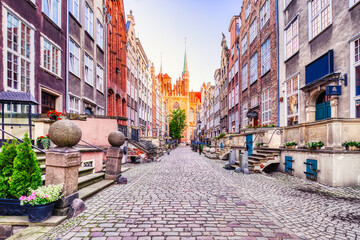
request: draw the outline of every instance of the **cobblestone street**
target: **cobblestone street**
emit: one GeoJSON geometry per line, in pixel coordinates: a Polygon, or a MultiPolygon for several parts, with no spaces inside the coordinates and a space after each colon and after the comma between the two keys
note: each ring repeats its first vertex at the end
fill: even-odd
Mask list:
{"type": "Polygon", "coordinates": [[[87,210],[80,215],[63,223],[44,235],[39,239],[105,239],[110,240],[119,239],[126,240],[197,239],[201,240],[220,239],[354,239],[360,239],[360,188],[333,188],[278,173],[270,175],[258,174],[244,175],[223,169],[224,162],[208,159],[193,152],[187,147],[181,147],[162,157],[161,162],[135,165],[123,175],[128,178],[128,185],[112,185],[86,201],[87,210]]]}

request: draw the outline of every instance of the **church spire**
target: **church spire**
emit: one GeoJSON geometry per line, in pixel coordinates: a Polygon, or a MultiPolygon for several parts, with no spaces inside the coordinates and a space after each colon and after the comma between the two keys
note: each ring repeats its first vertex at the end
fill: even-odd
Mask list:
{"type": "Polygon", "coordinates": [[[160,70],[160,74],[163,74],[162,69],[162,52],[161,55],[161,63],[160,70]]]}
{"type": "Polygon", "coordinates": [[[183,74],[182,72],[183,76],[185,74],[189,74],[187,62],[186,52],[186,48],[185,50],[184,65],[183,70],[183,74]]]}

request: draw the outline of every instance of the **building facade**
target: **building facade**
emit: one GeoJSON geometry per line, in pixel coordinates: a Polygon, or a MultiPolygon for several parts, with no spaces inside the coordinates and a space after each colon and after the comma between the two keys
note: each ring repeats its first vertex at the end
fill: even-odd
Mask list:
{"type": "Polygon", "coordinates": [[[279,38],[281,93],[280,97],[281,115],[281,126],[289,126],[301,123],[320,121],[331,118],[360,118],[360,59],[359,55],[360,43],[360,28],[358,24],[360,20],[360,6],[359,1],[349,0],[337,1],[333,0],[323,1],[314,0],[305,2],[297,1],[283,1],[279,3],[279,27],[279,38]],[[341,89],[341,95],[333,95],[325,89],[329,86],[341,89]]]}
{"type": "Polygon", "coordinates": [[[184,131],[184,137],[181,141],[188,141],[194,138],[195,130],[196,129],[195,112],[197,107],[200,102],[199,95],[195,92],[189,92],[189,74],[186,53],[185,51],[183,72],[181,78],[177,79],[175,84],[172,84],[171,77],[166,74],[162,74],[162,67],[158,78],[161,85],[161,89],[165,104],[166,104],[167,111],[169,114],[174,110],[180,108],[185,110],[186,118],[186,123],[187,127],[184,131]]]}
{"type": "MultiPolygon", "coordinates": [[[[124,5],[122,0],[111,1],[107,0],[106,2],[108,18],[107,31],[107,72],[107,115],[112,116],[118,116],[127,117],[127,90],[126,86],[127,66],[127,51],[126,47],[127,41],[126,22],[125,18],[124,5]]],[[[124,120],[121,124],[127,124],[124,120]]]]}
{"type": "MultiPolygon", "coordinates": [[[[0,70],[3,73],[0,78],[0,89],[4,91],[25,92],[31,93],[39,103],[39,107],[36,112],[45,113],[49,110],[55,110],[63,112],[66,110],[66,90],[67,68],[66,64],[67,56],[67,1],[46,1],[24,0],[15,1],[11,0],[1,0],[1,14],[0,12],[2,33],[0,36],[1,59],[0,70]]],[[[7,105],[7,111],[17,113],[24,113],[29,111],[23,107],[18,107],[15,105],[7,105]]]]}
{"type": "Polygon", "coordinates": [[[214,94],[214,98],[213,96],[214,104],[213,102],[214,108],[213,123],[214,131],[213,133],[214,137],[219,135],[221,132],[221,126],[220,117],[221,113],[220,108],[220,91],[221,87],[220,82],[220,69],[218,69],[215,71],[214,78],[215,83],[214,94]]]}
{"type": "Polygon", "coordinates": [[[249,125],[253,126],[264,125],[278,125],[278,80],[277,65],[278,61],[277,56],[277,32],[276,19],[277,17],[276,0],[245,0],[243,4],[240,15],[241,26],[239,31],[240,61],[240,76],[241,81],[240,88],[241,116],[241,127],[244,128],[249,125]]]}
{"type": "Polygon", "coordinates": [[[221,48],[222,48],[221,52],[220,77],[220,103],[221,117],[220,115],[221,121],[221,132],[227,132],[228,130],[228,117],[227,119],[228,113],[228,70],[229,58],[230,52],[227,46],[225,35],[223,33],[222,37],[221,48]]]}
{"type": "Polygon", "coordinates": [[[69,29],[68,42],[69,46],[68,67],[68,86],[72,86],[68,88],[68,97],[69,101],[68,108],[68,112],[73,113],[95,115],[105,115],[106,101],[106,90],[105,86],[106,70],[106,47],[105,43],[106,27],[106,15],[104,12],[104,1],[85,0],[81,1],[70,0],[69,11],[69,29]]]}

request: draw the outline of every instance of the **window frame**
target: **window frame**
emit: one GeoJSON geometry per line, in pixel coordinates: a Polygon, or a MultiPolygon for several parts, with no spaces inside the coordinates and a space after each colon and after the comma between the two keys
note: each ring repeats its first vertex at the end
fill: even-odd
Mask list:
{"type": "Polygon", "coordinates": [[[242,83],[242,91],[245,91],[248,87],[248,82],[249,78],[248,73],[248,63],[246,63],[242,68],[242,79],[241,77],[242,83]],[[246,78],[246,81],[243,80],[246,78]]]}
{"type": "Polygon", "coordinates": [[[325,6],[321,7],[321,0],[310,0],[312,1],[308,1],[308,25],[309,37],[309,41],[310,41],[318,36],[323,32],[329,27],[332,25],[333,20],[332,13],[333,13],[332,8],[332,0],[329,0],[329,4],[328,2],[325,6]],[[323,25],[322,12],[329,7],[329,22],[330,22],[327,26],[323,27],[323,25]],[[317,32],[314,36],[313,33],[313,27],[312,23],[318,16],[319,18],[319,23],[318,21],[319,27],[318,34],[317,32]],[[315,1],[319,1],[319,9],[317,13],[313,16],[312,15],[312,2],[314,2],[315,1]]]}
{"type": "Polygon", "coordinates": [[[251,13],[251,1],[249,0],[249,1],[245,9],[245,19],[247,20],[251,13]]]}
{"type": "Polygon", "coordinates": [[[268,22],[269,22],[270,18],[270,9],[269,0],[266,0],[262,6],[261,5],[260,12],[260,29],[261,31],[268,22]],[[267,19],[265,18],[266,16],[267,18],[267,19]],[[266,10],[265,8],[266,6],[266,10]]]}
{"type": "MultiPolygon", "coordinates": [[[[69,113],[71,113],[80,114],[81,104],[81,100],[80,98],[73,95],[69,94],[69,113]],[[72,98],[75,100],[73,101],[78,100],[78,109],[77,109],[74,107],[72,107],[71,97],[72,98]]],[[[74,101],[74,105],[75,107],[75,103],[74,101]]]]}
{"type": "Polygon", "coordinates": [[[104,47],[104,28],[99,19],[97,19],[96,34],[96,43],[102,50],[104,47]]]}
{"type": "Polygon", "coordinates": [[[251,44],[253,43],[257,36],[257,19],[256,16],[250,25],[249,32],[249,43],[251,44]],[[254,32],[255,29],[255,34],[254,32]]]}
{"type": "Polygon", "coordinates": [[[90,85],[90,86],[94,86],[94,77],[93,79],[94,71],[94,61],[92,57],[86,52],[84,52],[84,82],[90,85]],[[86,68],[88,68],[88,73],[90,69],[91,74],[89,76],[87,73],[86,68]],[[88,61],[90,61],[91,64],[90,65],[88,61]],[[91,79],[88,78],[90,77],[91,79]],[[91,69],[90,67],[91,65],[91,69]]]}
{"type": "Polygon", "coordinates": [[[79,23],[81,20],[80,10],[80,6],[81,0],[69,0],[69,11],[76,20],[78,20],[79,23]],[[76,1],[77,3],[77,10],[75,14],[75,8],[74,8],[76,1]]]}
{"type": "Polygon", "coordinates": [[[96,89],[102,93],[104,92],[104,69],[101,65],[97,64],[96,71],[96,89]],[[101,78],[101,80],[99,83],[99,78],[101,78]],[[101,72],[101,75],[98,73],[101,72]]]}
{"type": "Polygon", "coordinates": [[[44,35],[42,33],[40,37],[41,51],[41,62],[40,67],[53,74],[61,78],[61,57],[62,51],[60,47],[51,40],[44,35]],[[45,68],[47,67],[44,65],[44,60],[45,56],[44,52],[45,48],[45,42],[47,42],[50,46],[51,47],[50,52],[50,57],[49,68],[45,68]],[[53,54],[54,49],[58,50],[57,62],[58,64],[58,72],[54,72],[53,70],[54,66],[53,67],[54,62],[53,55],[54,57],[54,52],[53,54]]]}
{"type": "Polygon", "coordinates": [[[350,42],[350,90],[351,88],[350,95],[351,99],[350,104],[350,117],[353,118],[357,118],[356,115],[356,102],[360,100],[360,95],[356,95],[356,68],[360,66],[360,37],[356,37],[353,41],[350,42]],[[357,52],[355,46],[356,42],[358,42],[358,47],[357,52]],[[357,61],[354,60],[356,60],[356,52],[359,54],[357,56],[358,57],[357,61]]]}
{"type": "Polygon", "coordinates": [[[247,40],[247,34],[246,32],[241,40],[241,54],[244,55],[246,53],[248,45],[247,40]]]}
{"type": "Polygon", "coordinates": [[[261,46],[261,76],[265,75],[266,73],[270,71],[271,67],[271,44],[270,35],[263,43],[261,46]],[[269,41],[269,47],[263,50],[263,46],[269,41]],[[266,53],[269,53],[269,56],[267,57],[266,53]],[[265,70],[265,68],[267,65],[268,67],[268,69],[266,68],[265,70]],[[270,62],[268,64],[265,63],[270,62]]]}
{"type": "Polygon", "coordinates": [[[284,57],[285,61],[292,57],[294,55],[299,52],[300,47],[299,46],[299,14],[297,14],[284,29],[284,51],[284,57]],[[291,27],[291,39],[292,40],[288,41],[287,36],[287,29],[288,31],[291,27]],[[296,37],[297,41],[297,49],[295,52],[293,47],[293,42],[296,37]],[[288,57],[287,54],[287,48],[288,44],[291,44],[291,53],[288,57]],[[297,32],[294,36],[293,28],[296,21],[297,25],[297,32]]]}
{"type": "MultiPolygon", "coordinates": [[[[80,78],[80,68],[81,64],[80,53],[80,45],[74,40],[70,37],[69,38],[69,60],[68,58],[69,64],[69,72],[70,72],[74,75],[80,78]],[[78,68],[77,66],[78,73],[75,72],[74,69],[71,68],[71,53],[78,61],[78,68]],[[72,44],[77,48],[78,52],[77,57],[71,50],[71,44],[72,44]]],[[[75,67],[75,63],[74,61],[74,65],[75,67]]],[[[75,51],[75,48],[74,49],[75,51]]]]}
{"type": "Polygon", "coordinates": [[[62,6],[62,0],[46,0],[42,0],[42,12],[53,22],[59,27],[61,28],[62,14],[61,10],[62,6]],[[53,8],[54,2],[56,2],[58,3],[57,18],[59,18],[55,22],[53,8]],[[45,5],[46,1],[48,1],[49,4],[50,2],[49,9],[49,13],[47,13],[43,10],[45,10],[45,5]]]}
{"type": "Polygon", "coordinates": [[[85,26],[84,28],[87,33],[92,37],[93,37],[94,33],[94,13],[89,4],[85,1],[85,17],[84,22],[85,20],[85,26]],[[87,15],[90,14],[90,16],[87,15]],[[89,26],[90,24],[91,26],[91,27],[89,26]]]}
{"type": "Polygon", "coordinates": [[[248,102],[244,102],[242,105],[242,117],[241,122],[242,128],[247,128],[245,127],[249,125],[249,123],[247,115],[249,109],[248,106],[248,102]]]}
{"type": "Polygon", "coordinates": [[[262,90],[261,97],[262,95],[261,110],[262,117],[261,120],[262,120],[261,124],[270,124],[271,122],[271,101],[270,88],[268,88],[263,91],[262,90]],[[264,120],[264,116],[268,113],[268,114],[269,119],[266,121],[264,120]],[[268,109],[265,110],[265,105],[268,101],[268,109]],[[265,96],[267,91],[268,93],[268,98],[265,99],[264,94],[265,96]]]}
{"type": "Polygon", "coordinates": [[[34,95],[35,87],[34,65],[35,49],[35,27],[29,23],[19,15],[11,9],[4,5],[3,8],[3,16],[4,22],[3,27],[3,31],[6,31],[3,35],[3,51],[4,55],[3,60],[3,69],[4,67],[3,76],[3,85],[5,91],[28,92],[34,95]],[[8,26],[9,22],[9,16],[11,14],[12,20],[16,20],[17,25],[14,27],[10,37],[11,41],[11,47],[8,46],[9,36],[9,30],[8,26]],[[9,53],[12,57],[11,66],[11,76],[9,79],[8,58],[9,53]],[[26,39],[22,38],[22,27],[29,31],[25,35],[26,39]],[[13,66],[16,66],[17,71],[16,74],[16,80],[14,79],[15,73],[13,66]],[[25,75],[22,74],[22,68],[26,69],[25,70],[25,75]],[[16,33],[16,41],[14,44],[14,36],[16,33]],[[14,82],[16,82],[17,87],[14,89],[14,82]],[[16,65],[13,59],[16,57],[16,65]],[[11,83],[9,86],[9,80],[11,83]],[[24,87],[24,90],[21,88],[24,87]],[[26,64],[23,66],[22,64],[26,64]],[[25,45],[21,44],[24,43],[25,45]]]}
{"type": "Polygon", "coordinates": [[[286,81],[285,82],[285,97],[286,95],[285,104],[285,108],[286,124],[288,127],[288,119],[292,117],[296,117],[297,115],[298,122],[299,124],[299,118],[300,116],[299,111],[300,107],[299,94],[299,82],[300,74],[297,74],[293,76],[286,81]],[[288,98],[293,97],[291,96],[297,95],[298,103],[297,101],[298,106],[297,109],[297,113],[293,114],[288,114],[288,98]],[[297,88],[294,92],[294,79],[296,79],[297,77],[297,88]],[[288,85],[289,81],[291,85],[290,86],[291,91],[289,94],[288,89],[288,85]]]}
{"type": "Polygon", "coordinates": [[[360,0],[349,0],[349,9],[353,8],[354,6],[360,3],[360,0]]]}
{"type": "Polygon", "coordinates": [[[250,85],[257,81],[258,77],[258,63],[257,52],[256,52],[251,56],[250,61],[250,85]],[[253,60],[255,56],[255,58],[257,59],[253,60]]]}

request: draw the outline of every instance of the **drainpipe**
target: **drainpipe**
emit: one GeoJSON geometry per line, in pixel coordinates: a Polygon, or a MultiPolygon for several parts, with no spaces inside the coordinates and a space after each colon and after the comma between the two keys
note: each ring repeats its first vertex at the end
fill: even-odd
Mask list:
{"type": "MultiPolygon", "coordinates": [[[[68,5],[67,7],[66,9],[67,13],[67,20],[66,29],[66,50],[66,76],[65,85],[66,83],[65,90],[65,107],[67,114],[69,111],[69,88],[68,84],[69,80],[69,14],[68,5]]],[[[68,2],[66,3],[68,4],[68,2]]]]}
{"type": "MultiPolygon", "coordinates": [[[[105,29],[105,40],[104,45],[105,45],[104,49],[105,55],[105,62],[104,66],[105,70],[105,81],[104,85],[105,85],[104,89],[105,101],[105,116],[107,116],[107,92],[108,92],[107,88],[108,72],[107,74],[108,68],[107,63],[108,65],[107,56],[107,40],[108,24],[107,19],[104,20],[106,20],[105,29]]],[[[106,18],[107,18],[106,12],[105,11],[106,18]]],[[[106,0],[105,3],[106,5],[106,0]]]]}
{"type": "Polygon", "coordinates": [[[279,96],[279,86],[280,82],[279,75],[279,25],[278,14],[279,16],[278,9],[278,1],[276,1],[276,30],[277,48],[277,107],[277,127],[279,127],[280,123],[280,108],[279,103],[280,105],[279,96]]]}
{"type": "MultiPolygon", "coordinates": [[[[236,44],[236,46],[238,53],[238,113],[239,117],[238,120],[239,118],[238,127],[238,133],[240,133],[241,114],[239,113],[241,112],[240,109],[241,109],[240,106],[240,98],[241,100],[240,95],[241,91],[239,90],[241,89],[240,86],[240,51],[239,44],[236,44]]],[[[249,85],[249,89],[250,91],[250,87],[249,85]]]]}

